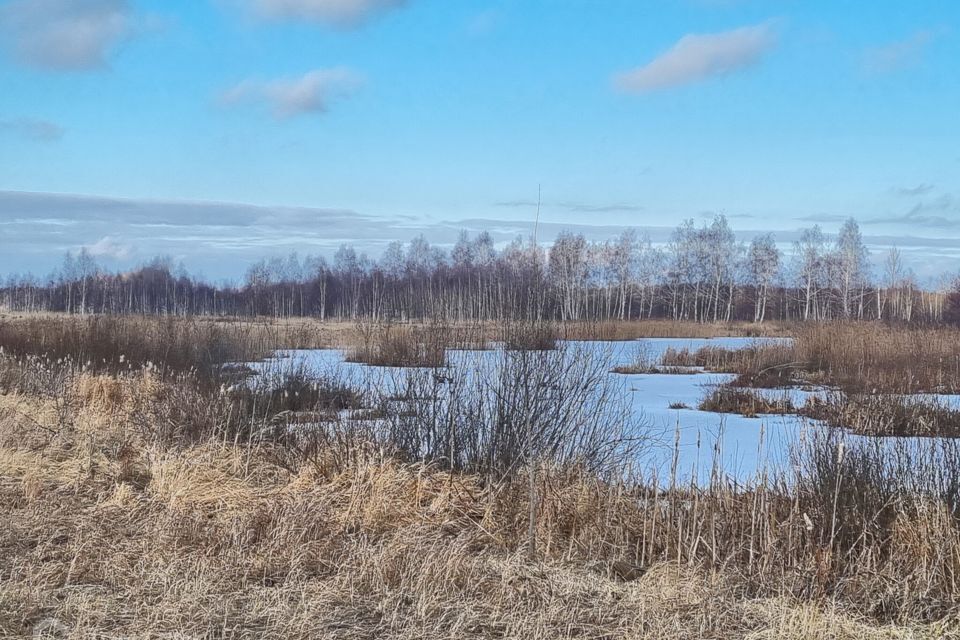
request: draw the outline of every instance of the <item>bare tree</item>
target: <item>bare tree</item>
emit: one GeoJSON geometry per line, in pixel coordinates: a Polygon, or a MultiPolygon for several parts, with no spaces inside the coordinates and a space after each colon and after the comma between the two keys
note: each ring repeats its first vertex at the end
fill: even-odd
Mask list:
{"type": "Polygon", "coordinates": [[[587,243],[582,235],[576,235],[566,232],[561,232],[549,252],[549,260],[550,272],[558,288],[561,299],[561,320],[576,320],[580,318],[580,296],[584,286],[587,273],[587,243]]]}
{"type": "Polygon", "coordinates": [[[812,312],[817,317],[817,309],[816,304],[818,292],[824,281],[825,258],[824,253],[824,236],[818,224],[813,227],[803,230],[800,240],[795,245],[794,253],[797,264],[797,275],[803,296],[803,320],[809,320],[812,312]]]}
{"type": "Polygon", "coordinates": [[[836,245],[836,271],[837,281],[834,285],[840,298],[843,317],[850,318],[854,313],[854,305],[856,301],[856,313],[858,318],[862,318],[864,292],[868,278],[868,252],[863,242],[859,227],[854,218],[848,218],[844,223],[838,235],[836,245]]]}
{"type": "Polygon", "coordinates": [[[887,254],[884,263],[884,287],[877,286],[877,318],[882,320],[885,309],[889,304],[891,307],[891,315],[896,315],[899,311],[899,301],[894,299],[892,305],[890,299],[891,293],[895,291],[903,278],[903,266],[900,251],[895,247],[891,247],[887,254]],[[886,295],[881,297],[881,291],[886,295]]]}
{"type": "MultiPolygon", "coordinates": [[[[725,216],[721,214],[714,217],[710,226],[702,230],[712,286],[712,302],[707,302],[707,310],[712,306],[712,319],[715,323],[719,317],[722,294],[726,288],[726,294],[724,318],[729,321],[731,314],[735,280],[735,269],[743,248],[737,243],[735,235],[729,225],[725,216]]],[[[706,319],[706,311],[703,318],[706,319]]]]}
{"type": "Polygon", "coordinates": [[[94,258],[84,246],[79,252],[76,258],[75,263],[76,275],[80,283],[80,292],[81,300],[80,304],[81,314],[87,314],[87,298],[88,292],[94,278],[98,275],[99,269],[94,258]]]}
{"type": "Polygon", "coordinates": [[[906,322],[938,322],[943,316],[947,291],[922,287],[905,273],[899,252],[892,249],[876,285],[871,282],[865,245],[854,221],[846,223],[829,249],[820,227],[804,230],[794,249],[790,278],[777,278],[781,257],[771,236],[757,236],[746,251],[723,216],[701,227],[688,219],[676,229],[665,247],[655,247],[649,238],[629,229],[607,241],[588,242],[583,236],[563,232],[547,250],[521,236],[498,251],[490,234],[460,235],[450,254],[420,236],[407,245],[392,241],[376,264],[347,244],[340,247],[329,266],[322,256],[274,256],[252,263],[242,282],[213,285],[164,256],[111,274],[99,268],[87,250],[66,255],[61,266],[44,281],[27,274],[9,274],[0,285],[0,303],[5,309],[111,313],[315,316],[322,318],[454,318],[460,321],[529,318],[571,321],[661,317],[702,322],[738,319],[761,321],[771,318],[821,320],[834,317],[894,319],[906,322]]]}
{"type": "Polygon", "coordinates": [[[762,323],[765,318],[770,288],[779,274],[781,255],[776,245],[772,232],[756,236],[751,243],[748,254],[747,264],[750,281],[755,291],[754,322],[762,323]]]}
{"type": "Polygon", "coordinates": [[[618,301],[617,310],[619,319],[623,320],[630,316],[632,297],[632,287],[637,278],[640,260],[641,245],[635,229],[629,228],[622,232],[613,246],[611,254],[611,272],[616,284],[618,292],[618,301]]]}

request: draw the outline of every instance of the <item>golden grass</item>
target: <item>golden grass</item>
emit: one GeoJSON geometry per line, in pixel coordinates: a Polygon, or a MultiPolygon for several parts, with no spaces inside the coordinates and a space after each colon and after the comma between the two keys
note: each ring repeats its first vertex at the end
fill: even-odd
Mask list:
{"type": "MultiPolygon", "coordinates": [[[[245,638],[335,637],[340,638],[665,638],[910,639],[959,638],[960,531],[952,514],[937,500],[899,498],[896,516],[879,541],[858,540],[847,557],[836,556],[822,538],[829,514],[804,510],[807,503],[766,487],[749,491],[681,489],[670,493],[603,483],[577,469],[540,467],[535,477],[535,557],[528,555],[529,475],[501,483],[395,459],[373,447],[359,447],[348,461],[319,457],[311,464],[278,466],[277,445],[219,439],[162,439],[155,431],[176,430],[179,413],[167,410],[171,403],[190,411],[188,396],[172,395],[174,382],[146,369],[117,375],[76,374],[60,397],[0,396],[0,637],[245,638]]],[[[847,371],[828,354],[818,370],[847,371]]],[[[824,328],[835,338],[855,330],[824,328]]],[[[884,361],[870,354],[866,371],[884,361]]],[[[852,356],[851,346],[839,347],[843,360],[852,356]]],[[[949,348],[944,340],[923,353],[949,348]]],[[[855,344],[874,349],[865,338],[855,344]]]]}
{"type": "MultiPolygon", "coordinates": [[[[508,535],[511,515],[476,499],[483,493],[474,483],[419,467],[372,461],[325,480],[309,473],[262,482],[262,460],[225,447],[204,446],[179,461],[162,457],[151,465],[152,482],[145,490],[104,477],[61,496],[61,505],[19,505],[6,489],[2,506],[11,526],[0,538],[5,553],[0,564],[0,635],[11,637],[49,628],[63,631],[70,637],[167,637],[530,638],[907,638],[956,637],[956,630],[941,623],[907,628],[872,624],[825,604],[801,603],[786,597],[757,599],[739,595],[734,575],[666,561],[627,581],[612,561],[592,561],[564,543],[533,563],[508,535]]],[[[551,509],[569,501],[572,520],[596,518],[589,492],[573,484],[551,500],[551,509]]]]}
{"type": "Polygon", "coordinates": [[[700,323],[684,321],[660,320],[641,320],[598,322],[571,322],[560,326],[560,334],[564,339],[579,340],[596,340],[625,341],[646,338],[708,338],[736,336],[741,337],[768,337],[790,335],[790,325],[775,323],[758,324],[742,322],[720,323],[700,323]]]}
{"type": "Polygon", "coordinates": [[[349,349],[346,357],[347,361],[387,367],[442,367],[446,362],[446,348],[457,346],[456,339],[448,328],[387,324],[378,324],[358,325],[359,344],[349,349]]]}
{"type": "Polygon", "coordinates": [[[830,385],[851,393],[918,393],[923,392],[960,393],[960,328],[893,327],[871,322],[849,323],[795,325],[791,330],[793,340],[762,343],[739,349],[707,346],[697,350],[667,350],[661,363],[666,366],[698,366],[714,372],[736,373],[738,386],[774,387],[792,383],[830,385]]]}
{"type": "MultiPolygon", "coordinates": [[[[130,402],[150,403],[156,381],[148,376],[124,378],[81,377],[75,384],[77,427],[31,423],[54,418],[37,403],[31,415],[7,413],[0,422],[0,599],[0,638],[47,632],[51,637],[384,638],[864,638],[960,638],[955,621],[878,623],[828,598],[799,598],[789,593],[757,592],[739,577],[745,567],[712,565],[708,553],[674,553],[671,544],[690,549],[692,540],[666,516],[688,502],[687,496],[661,505],[651,520],[651,501],[603,484],[572,469],[541,469],[538,478],[537,559],[527,557],[528,481],[492,485],[475,476],[452,474],[419,464],[402,463],[369,449],[350,463],[290,471],[275,466],[269,447],[208,441],[171,450],[127,429],[130,402]]],[[[937,553],[956,544],[945,513],[936,510],[905,519],[893,543],[897,553],[917,559],[919,575],[936,573],[943,564],[937,553]]],[[[26,406],[27,399],[0,397],[0,405],[26,406]]]]}
{"type": "Polygon", "coordinates": [[[789,396],[778,398],[768,398],[752,390],[724,385],[720,385],[707,392],[698,405],[699,410],[720,413],[732,413],[750,417],[773,414],[780,415],[796,413],[796,409],[793,405],[789,396]]]}

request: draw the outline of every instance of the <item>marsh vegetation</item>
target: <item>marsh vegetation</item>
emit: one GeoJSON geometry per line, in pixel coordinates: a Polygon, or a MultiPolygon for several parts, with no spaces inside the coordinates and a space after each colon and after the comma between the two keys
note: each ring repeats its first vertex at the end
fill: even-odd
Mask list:
{"type": "MultiPolygon", "coordinates": [[[[953,330],[838,325],[793,327],[792,339],[727,341],[706,348],[673,346],[635,359],[644,373],[611,374],[633,345],[564,340],[564,326],[516,324],[467,330],[448,326],[355,327],[340,337],[343,365],[312,369],[284,349],[320,346],[310,326],[183,320],[29,317],[0,324],[0,508],[7,526],[0,532],[0,636],[46,632],[55,637],[190,635],[206,637],[600,637],[938,638],[956,636],[960,529],[960,444],[952,438],[859,438],[848,416],[811,415],[788,451],[789,464],[766,463],[765,413],[803,413],[768,387],[787,385],[830,390],[824,402],[876,418],[888,396],[954,392],[959,381],[953,330]],[[721,451],[703,448],[700,473],[684,474],[679,440],[657,430],[629,402],[631,387],[672,375],[653,371],[662,366],[702,369],[676,378],[725,375],[728,382],[712,389],[713,411],[750,412],[760,438],[759,465],[746,475],[727,467],[721,451]],[[666,451],[667,467],[644,462],[666,451]]],[[[698,411],[666,398],[679,424],[698,411]]]]}

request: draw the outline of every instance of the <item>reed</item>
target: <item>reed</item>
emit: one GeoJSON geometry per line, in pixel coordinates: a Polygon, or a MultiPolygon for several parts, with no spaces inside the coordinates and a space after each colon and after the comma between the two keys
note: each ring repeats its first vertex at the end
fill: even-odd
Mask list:
{"type": "MultiPolygon", "coordinates": [[[[415,370],[405,385],[368,398],[336,373],[281,369],[258,385],[234,372],[230,388],[210,388],[190,366],[86,367],[66,347],[57,358],[20,340],[18,349],[1,357],[10,382],[0,400],[0,637],[167,637],[606,638],[960,638],[960,440],[855,438],[835,429],[809,428],[786,466],[761,468],[753,478],[734,482],[714,451],[713,466],[698,478],[652,464],[641,447],[622,455],[590,455],[622,451],[609,428],[614,393],[600,385],[611,362],[586,358],[573,347],[507,350],[497,367],[471,369],[461,380],[446,380],[442,370],[415,370]]],[[[797,368],[832,375],[853,352],[841,345],[842,359],[825,354],[816,366],[797,368]]],[[[742,355],[710,354],[718,363],[773,363],[762,351],[742,355]]]]}
{"type": "Polygon", "coordinates": [[[446,362],[446,351],[454,342],[452,333],[449,327],[442,325],[427,327],[386,323],[358,325],[359,344],[347,351],[347,361],[387,367],[442,367],[446,362]]]}
{"type": "Polygon", "coordinates": [[[760,394],[755,391],[726,385],[719,385],[708,390],[698,406],[699,410],[720,413],[731,413],[738,414],[748,417],[756,417],[760,415],[776,414],[778,415],[793,414],[797,412],[788,394],[783,394],[777,398],[771,398],[760,394]]]}
{"type": "Polygon", "coordinates": [[[870,436],[896,436],[925,437],[932,436],[954,438],[960,437],[960,412],[937,398],[884,394],[852,394],[834,393],[822,398],[813,395],[799,411],[803,415],[858,434],[870,436]]]}
{"type": "Polygon", "coordinates": [[[561,334],[565,340],[631,341],[646,338],[709,338],[734,336],[749,337],[789,336],[789,326],[772,323],[762,324],[736,322],[732,323],[701,323],[685,321],[661,320],[646,320],[575,322],[561,324],[561,334]]]}
{"type": "Polygon", "coordinates": [[[276,463],[281,442],[238,443],[217,439],[175,444],[148,438],[128,425],[131,401],[145,411],[163,395],[155,380],[90,376],[75,391],[81,398],[71,428],[59,428],[39,404],[3,414],[0,424],[0,505],[6,525],[0,533],[0,630],[6,636],[28,635],[45,629],[79,637],[219,634],[267,637],[340,635],[437,638],[455,636],[566,637],[576,628],[586,637],[819,637],[951,637],[960,590],[956,579],[960,544],[960,449],[948,440],[916,445],[850,441],[838,433],[812,437],[796,453],[791,472],[764,471],[746,485],[725,481],[724,469],[715,469],[708,484],[634,474],[604,480],[578,463],[539,464],[493,482],[474,472],[444,471],[442,465],[399,459],[381,447],[354,441],[349,451],[330,445],[290,467],[276,463]],[[530,495],[534,495],[536,558],[528,558],[530,495]]]}

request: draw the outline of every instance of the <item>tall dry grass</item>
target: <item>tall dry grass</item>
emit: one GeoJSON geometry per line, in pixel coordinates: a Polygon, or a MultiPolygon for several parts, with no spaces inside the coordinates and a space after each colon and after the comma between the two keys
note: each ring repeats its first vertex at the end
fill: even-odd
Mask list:
{"type": "Polygon", "coordinates": [[[795,335],[793,360],[803,363],[804,369],[847,391],[902,393],[936,392],[945,393],[960,393],[960,329],[952,327],[925,328],[899,327],[877,324],[840,324],[801,328],[795,335]]]}
{"type": "Polygon", "coordinates": [[[708,338],[738,336],[743,337],[769,337],[790,335],[791,326],[775,323],[759,324],[742,322],[722,323],[700,323],[685,321],[661,320],[643,320],[588,322],[571,322],[560,324],[559,331],[562,338],[568,340],[630,341],[646,338],[708,338]]]}
{"type": "MultiPolygon", "coordinates": [[[[514,469],[451,464],[441,453],[402,447],[365,429],[321,429],[319,420],[301,425],[290,414],[319,413],[325,401],[335,412],[352,398],[331,379],[329,388],[296,387],[256,397],[255,405],[272,409],[244,411],[243,391],[205,389],[188,370],[175,375],[145,366],[127,371],[75,371],[70,365],[47,360],[22,369],[36,383],[0,395],[0,562],[0,636],[117,637],[590,638],[960,638],[960,442],[932,440],[920,443],[845,439],[839,432],[805,439],[787,470],[765,469],[745,483],[732,483],[718,465],[704,484],[649,474],[639,458],[605,475],[574,457],[551,456],[549,442],[534,457],[516,456],[514,469]],[[325,433],[308,447],[288,433],[325,433]]],[[[519,423],[564,424],[548,405],[555,389],[524,398],[525,373],[558,371],[555,385],[569,379],[591,388],[590,379],[561,352],[529,349],[514,352],[518,365],[492,394],[505,408],[525,408],[519,423]]],[[[434,435],[471,414],[470,403],[458,403],[416,419],[434,435]]],[[[563,397],[571,413],[594,397],[573,391],[563,397]]],[[[558,447],[569,441],[561,429],[558,447]]]]}
{"type": "Polygon", "coordinates": [[[706,485],[680,483],[677,478],[645,477],[638,467],[632,480],[607,481],[580,465],[539,462],[492,482],[481,474],[448,472],[441,465],[398,459],[387,448],[355,441],[349,457],[332,445],[310,458],[278,460],[284,441],[162,440],[138,427],[145,415],[164,422],[169,381],[147,373],[134,376],[84,375],[70,388],[72,419],[61,425],[49,400],[2,396],[0,419],[0,509],[8,526],[0,529],[0,633],[12,636],[49,628],[66,635],[269,637],[309,636],[386,637],[669,637],[816,637],[819,632],[854,638],[907,632],[933,638],[956,633],[960,555],[960,445],[939,444],[920,449],[855,444],[835,436],[808,440],[787,476],[769,470],[744,486],[726,481],[720,468],[706,485]],[[531,530],[537,555],[529,557],[531,530]]]}
{"type": "Polygon", "coordinates": [[[872,436],[941,437],[960,438],[960,411],[952,407],[946,402],[935,397],[882,394],[847,394],[836,392],[822,397],[812,395],[798,411],[803,415],[836,427],[846,429],[858,434],[872,436]]]}
{"type": "Polygon", "coordinates": [[[495,324],[459,324],[436,321],[429,324],[398,324],[390,322],[370,323],[361,323],[355,326],[353,343],[346,345],[347,361],[387,367],[411,367],[439,368],[447,364],[447,350],[489,350],[496,344],[508,350],[538,350],[543,351],[556,349],[560,336],[559,328],[550,322],[522,323],[509,321],[495,324]]]}
{"type": "Polygon", "coordinates": [[[960,393],[960,329],[952,328],[893,327],[875,323],[838,323],[831,324],[799,325],[793,329],[791,341],[765,341],[738,350],[707,346],[697,350],[667,350],[662,363],[668,366],[699,366],[711,371],[737,374],[736,384],[740,386],[773,387],[795,384],[829,385],[850,393],[960,393]]]}
{"type": "Polygon", "coordinates": [[[310,342],[304,325],[276,325],[264,323],[218,321],[190,318],[165,317],[63,316],[26,316],[18,318],[0,320],[0,354],[9,358],[32,358],[59,366],[68,363],[83,371],[115,373],[131,371],[148,366],[163,374],[175,374],[189,371],[218,384],[217,374],[226,363],[256,360],[267,356],[278,348],[299,346],[310,342]]]}
{"type": "Polygon", "coordinates": [[[829,476],[791,499],[771,486],[742,491],[721,483],[708,489],[678,488],[672,492],[604,483],[576,468],[540,468],[537,474],[537,561],[530,562],[525,552],[529,479],[522,475],[505,484],[485,485],[476,476],[446,473],[425,465],[400,463],[372,449],[345,466],[277,468],[267,448],[208,442],[173,451],[142,441],[123,428],[127,395],[104,380],[88,379],[77,392],[85,397],[85,429],[56,435],[7,419],[0,430],[0,506],[9,525],[0,535],[0,630],[8,636],[49,629],[79,637],[103,634],[143,637],[159,634],[229,637],[345,636],[350,637],[569,637],[739,637],[786,632],[811,638],[828,629],[839,637],[882,637],[884,627],[865,623],[866,617],[898,621],[930,637],[955,631],[943,614],[953,600],[951,555],[941,553],[957,543],[953,519],[931,497],[890,509],[883,494],[866,507],[842,502],[831,519],[833,488],[829,476]],[[885,508],[891,513],[862,542],[851,534],[885,508]]]}
{"type": "Polygon", "coordinates": [[[459,336],[447,325],[437,324],[433,326],[401,325],[390,323],[370,323],[357,325],[358,344],[347,350],[347,361],[387,367],[442,367],[446,362],[446,349],[459,345],[459,336]]]}

